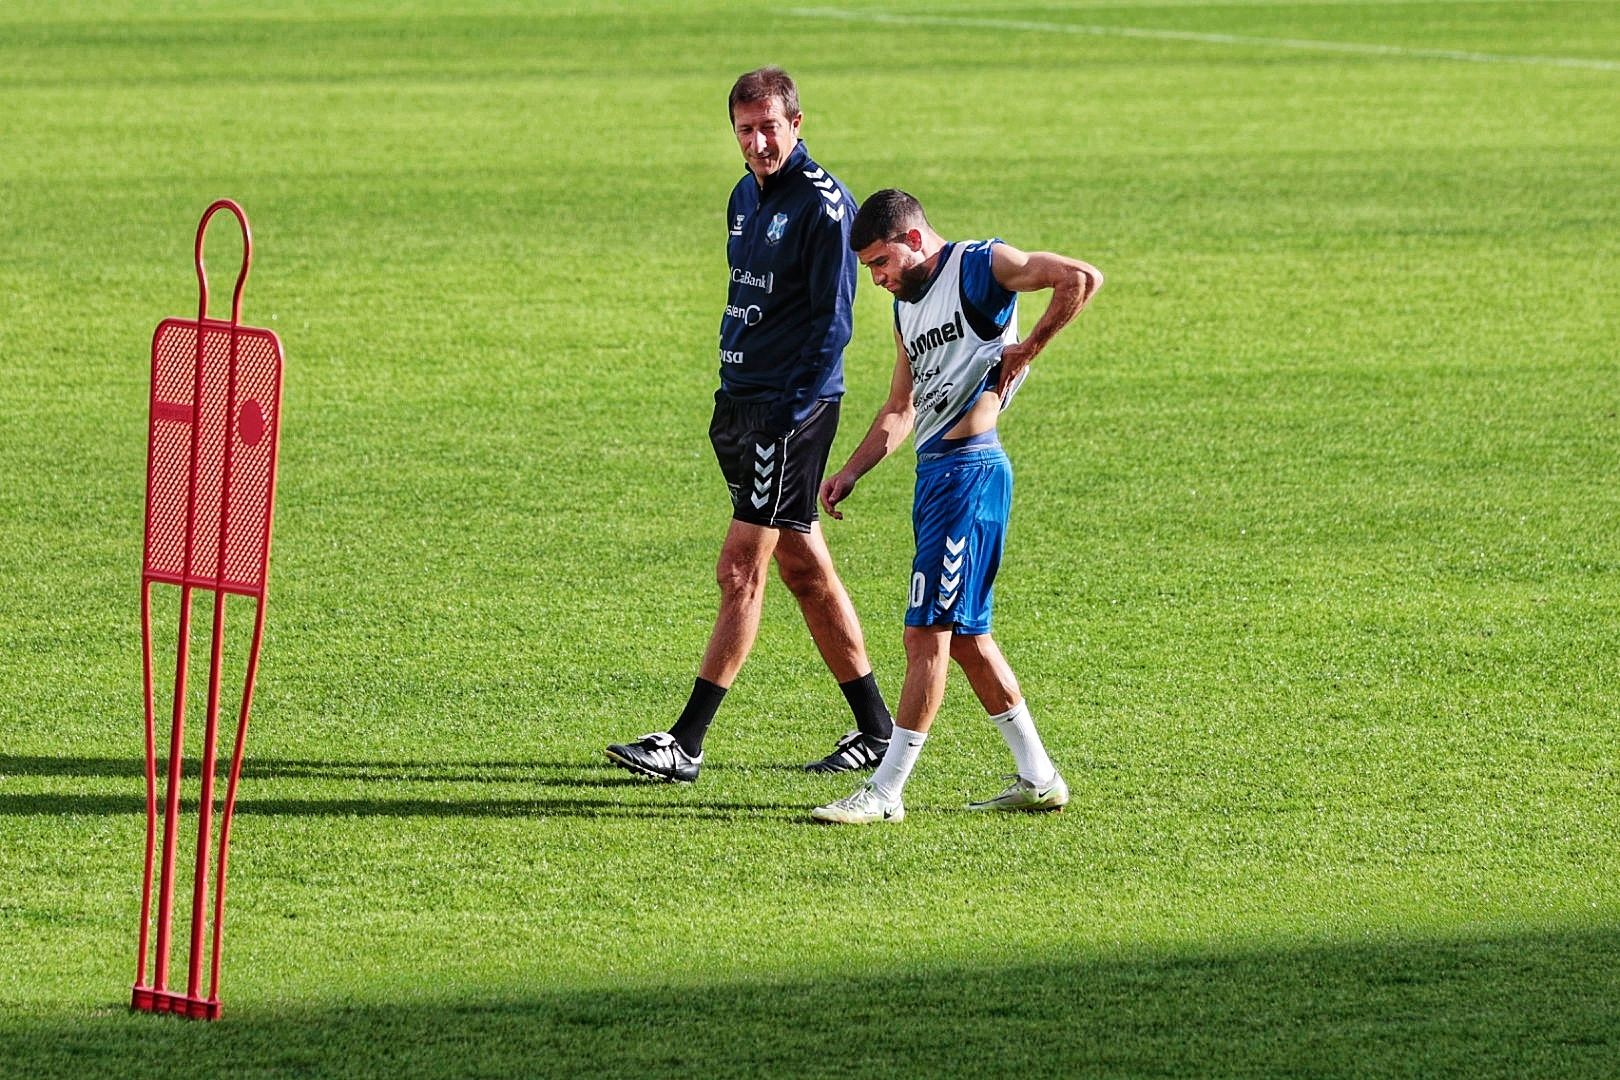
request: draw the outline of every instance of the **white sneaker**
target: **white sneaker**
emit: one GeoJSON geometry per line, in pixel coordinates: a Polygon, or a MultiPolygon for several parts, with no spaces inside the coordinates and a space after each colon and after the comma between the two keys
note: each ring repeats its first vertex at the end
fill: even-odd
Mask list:
{"type": "Polygon", "coordinates": [[[968,804],[969,810],[1024,811],[1040,812],[1061,810],[1069,801],[1069,792],[1066,783],[1060,774],[1054,773],[1052,780],[1045,784],[1037,785],[1014,774],[1006,777],[1014,782],[994,798],[968,804]]]}
{"type": "Polygon", "coordinates": [[[813,820],[824,823],[853,824],[888,823],[904,820],[905,812],[902,802],[898,799],[887,803],[879,796],[871,782],[865,782],[848,797],[823,806],[812,809],[810,815],[813,820]]]}

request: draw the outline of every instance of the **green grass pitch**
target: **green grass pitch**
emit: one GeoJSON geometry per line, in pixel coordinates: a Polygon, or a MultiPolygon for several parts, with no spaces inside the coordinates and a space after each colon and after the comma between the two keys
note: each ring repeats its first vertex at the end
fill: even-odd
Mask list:
{"type": "MultiPolygon", "coordinates": [[[[1620,182],[1620,3],[1342,0],[895,0],[810,7],[694,2],[10,2],[0,23],[0,1073],[48,1076],[1611,1076],[1620,1071],[1620,182]],[[724,277],[723,199],[742,168],[723,111],[731,78],[770,61],[799,78],[809,147],[858,193],[904,185],[950,237],[996,236],[1093,260],[1109,277],[1099,301],[1045,354],[1003,428],[1019,485],[996,627],[1075,797],[1066,814],[1030,820],[969,816],[961,804],[998,787],[1006,750],[956,677],[896,828],[816,829],[804,814],[850,786],[795,771],[848,727],[847,712],[779,582],[770,593],[759,645],[717,720],[699,785],[643,787],[604,763],[603,744],[665,726],[684,699],[713,616],[712,564],[729,508],[705,439],[724,277]],[[218,196],[244,204],[256,234],[243,318],[284,338],[286,399],[268,632],[233,846],[221,1023],[129,1014],[143,832],[138,607],[148,341],[160,318],[195,312],[191,232],[218,196]]],[[[869,476],[829,534],[887,694],[898,694],[909,540],[910,448],[869,476]]],[[[885,390],[892,355],[885,295],[861,284],[838,459],[854,447],[885,390]]],[[[216,294],[228,292],[237,252],[227,218],[209,246],[216,294]]]]}

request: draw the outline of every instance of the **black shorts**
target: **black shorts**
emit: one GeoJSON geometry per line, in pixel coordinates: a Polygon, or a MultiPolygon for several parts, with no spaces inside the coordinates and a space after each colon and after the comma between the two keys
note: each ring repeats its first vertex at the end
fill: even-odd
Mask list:
{"type": "Polygon", "coordinates": [[[838,423],[839,401],[819,400],[805,422],[788,436],[771,436],[760,429],[773,404],[739,401],[719,392],[710,428],[710,439],[731,494],[734,519],[753,524],[808,533],[818,517],[817,506],[819,488],[838,423]]]}

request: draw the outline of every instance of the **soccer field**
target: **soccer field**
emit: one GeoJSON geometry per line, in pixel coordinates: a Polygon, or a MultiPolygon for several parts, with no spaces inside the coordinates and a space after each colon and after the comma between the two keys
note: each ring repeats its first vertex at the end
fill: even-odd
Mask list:
{"type": "MultiPolygon", "coordinates": [[[[1620,1055],[1620,2],[906,0],[800,7],[691,2],[7,2],[0,14],[0,1074],[123,1076],[1615,1076],[1620,1055]],[[731,79],[766,62],[798,78],[810,151],[857,192],[906,187],[948,238],[993,236],[1095,262],[1109,286],[1043,356],[1001,427],[1018,482],[995,628],[1075,798],[1060,816],[969,815],[962,804],[1000,789],[1007,750],[957,674],[894,827],[813,828],[805,813],[852,784],[799,772],[851,724],[781,583],[772,582],[758,646],[720,712],[694,787],[641,785],[604,762],[603,745],[667,726],[685,699],[714,614],[713,562],[730,508],[706,438],[725,285],[724,198],[743,168],[725,121],[731,79]],[[247,208],[256,242],[242,318],[280,334],[288,358],[269,622],[234,829],[220,1023],[130,1014],[144,827],[138,603],[149,345],[157,321],[196,312],[191,243],[200,212],[223,195],[247,208]]],[[[910,543],[910,446],[868,476],[827,532],[888,698],[898,698],[910,543]]],[[[885,393],[894,356],[887,294],[862,281],[836,463],[852,450],[885,393]]],[[[225,218],[208,248],[215,294],[228,293],[238,248],[225,218]]]]}

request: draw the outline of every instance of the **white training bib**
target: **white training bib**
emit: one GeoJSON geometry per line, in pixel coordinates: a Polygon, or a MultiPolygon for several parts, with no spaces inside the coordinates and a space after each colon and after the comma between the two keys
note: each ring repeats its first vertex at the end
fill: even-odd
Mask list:
{"type": "Polygon", "coordinates": [[[913,402],[916,412],[913,440],[919,454],[959,420],[976,401],[989,371],[998,364],[1004,348],[1018,341],[1015,295],[1005,328],[991,338],[982,333],[993,328],[976,307],[970,310],[963,289],[962,260],[968,251],[984,258],[991,241],[953,244],[926,294],[918,302],[895,301],[896,325],[911,368],[914,383],[913,402]]]}

